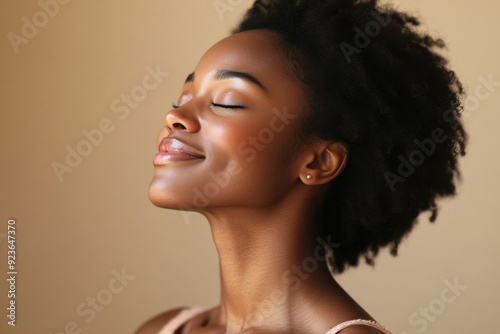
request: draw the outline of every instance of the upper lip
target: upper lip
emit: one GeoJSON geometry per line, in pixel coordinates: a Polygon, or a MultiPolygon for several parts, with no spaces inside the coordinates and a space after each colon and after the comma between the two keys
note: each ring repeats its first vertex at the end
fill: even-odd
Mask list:
{"type": "Polygon", "coordinates": [[[200,158],[205,158],[205,156],[198,150],[176,138],[170,138],[166,137],[161,140],[158,148],[160,152],[170,153],[175,152],[183,153],[191,155],[200,158]]]}

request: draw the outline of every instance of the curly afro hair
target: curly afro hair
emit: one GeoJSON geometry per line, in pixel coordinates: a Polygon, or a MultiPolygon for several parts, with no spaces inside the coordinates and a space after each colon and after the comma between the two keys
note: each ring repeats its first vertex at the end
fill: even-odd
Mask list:
{"type": "Polygon", "coordinates": [[[256,0],[232,34],[255,29],[265,29],[278,32],[282,38],[284,53],[292,66],[294,76],[305,85],[309,108],[303,129],[308,134],[323,139],[336,140],[345,144],[349,153],[349,161],[343,172],[331,182],[318,214],[318,236],[331,238],[340,244],[328,262],[334,272],[343,272],[347,266],[357,266],[360,257],[364,257],[368,264],[372,264],[381,247],[389,246],[394,257],[402,239],[411,231],[421,212],[430,211],[430,222],[436,221],[437,209],[436,198],[456,195],[455,181],[461,179],[457,164],[458,155],[465,155],[467,136],[461,120],[463,89],[454,72],[449,69],[447,60],[437,52],[446,46],[444,42],[419,31],[419,18],[371,0],[256,0]]]}

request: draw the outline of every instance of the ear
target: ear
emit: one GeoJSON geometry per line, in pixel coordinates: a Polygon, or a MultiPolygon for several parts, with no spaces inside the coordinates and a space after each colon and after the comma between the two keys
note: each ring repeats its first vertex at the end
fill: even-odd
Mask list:
{"type": "Polygon", "coordinates": [[[307,156],[307,159],[300,172],[299,176],[303,183],[307,185],[318,185],[328,183],[340,174],[346,166],[348,158],[348,151],[345,144],[337,141],[333,141],[319,140],[313,144],[307,156]]]}

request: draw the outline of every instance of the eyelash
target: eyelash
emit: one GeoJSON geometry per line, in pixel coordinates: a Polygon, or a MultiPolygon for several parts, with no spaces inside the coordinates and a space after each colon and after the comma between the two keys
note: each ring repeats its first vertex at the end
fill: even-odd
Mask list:
{"type": "MultiPolygon", "coordinates": [[[[228,105],[218,104],[211,102],[211,104],[212,106],[224,108],[229,109],[240,109],[245,108],[244,106],[236,105],[228,105]]],[[[175,109],[181,107],[178,105],[176,105],[172,103],[172,107],[175,109]]]]}

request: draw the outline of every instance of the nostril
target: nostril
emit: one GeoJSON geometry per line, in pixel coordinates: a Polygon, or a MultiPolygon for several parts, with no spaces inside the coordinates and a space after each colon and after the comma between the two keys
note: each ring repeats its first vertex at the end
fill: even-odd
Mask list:
{"type": "Polygon", "coordinates": [[[177,130],[180,131],[194,132],[198,131],[199,126],[197,116],[189,114],[186,112],[179,112],[178,108],[167,113],[165,117],[165,126],[171,131],[177,130]]]}
{"type": "Polygon", "coordinates": [[[171,126],[173,126],[173,128],[181,130],[186,130],[186,128],[183,124],[179,123],[175,123],[171,126]]]}

